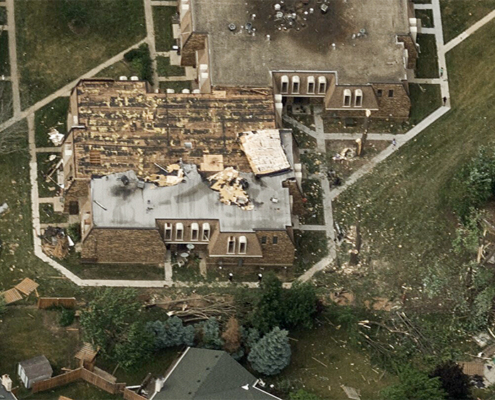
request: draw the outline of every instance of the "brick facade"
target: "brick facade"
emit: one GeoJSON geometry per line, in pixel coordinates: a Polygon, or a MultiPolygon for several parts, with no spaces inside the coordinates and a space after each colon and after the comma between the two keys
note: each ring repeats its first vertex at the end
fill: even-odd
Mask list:
{"type": "Polygon", "coordinates": [[[414,69],[416,68],[416,64],[419,54],[415,43],[414,42],[413,38],[409,35],[401,35],[397,37],[398,41],[403,43],[408,53],[408,59],[407,68],[410,69],[414,69]]]}
{"type": "Polygon", "coordinates": [[[165,255],[165,244],[157,229],[103,229],[93,228],[86,238],[83,243],[81,257],[81,262],[102,263],[150,264],[163,264],[165,255]]]}
{"type": "Polygon", "coordinates": [[[181,66],[191,66],[195,67],[196,61],[196,52],[205,48],[205,44],[207,35],[206,34],[196,33],[192,32],[182,46],[181,53],[181,66]]]}
{"type": "Polygon", "coordinates": [[[289,193],[292,197],[293,202],[292,209],[293,214],[300,216],[305,215],[307,211],[305,205],[304,197],[296,181],[294,180],[288,180],[283,182],[283,187],[289,189],[289,193]]]}
{"type": "Polygon", "coordinates": [[[403,120],[407,120],[409,117],[411,106],[411,102],[405,85],[401,84],[395,84],[377,83],[372,85],[378,100],[379,110],[372,113],[372,118],[381,118],[385,119],[389,118],[403,120]],[[389,91],[393,91],[392,97],[389,96],[389,91]]]}
{"type": "Polygon", "coordinates": [[[65,189],[64,198],[64,212],[68,213],[71,202],[78,202],[82,199],[86,200],[89,195],[89,181],[85,179],[76,179],[71,182],[69,188],[65,189]]]}

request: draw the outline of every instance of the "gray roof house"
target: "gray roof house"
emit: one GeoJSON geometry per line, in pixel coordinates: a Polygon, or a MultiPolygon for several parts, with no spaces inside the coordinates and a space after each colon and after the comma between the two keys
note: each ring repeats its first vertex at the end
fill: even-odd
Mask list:
{"type": "Polygon", "coordinates": [[[191,400],[279,400],[281,399],[268,393],[258,387],[259,380],[250,373],[224,351],[202,349],[189,347],[171,369],[165,378],[156,382],[156,391],[151,400],[168,400],[172,399],[191,400]]]}
{"type": "Polygon", "coordinates": [[[13,400],[17,400],[17,398],[12,391],[12,381],[9,376],[9,375],[5,374],[1,376],[0,393],[0,399],[13,400]]]}
{"type": "Polygon", "coordinates": [[[52,368],[47,358],[43,355],[24,361],[20,362],[18,365],[18,373],[19,377],[23,383],[26,388],[31,388],[32,384],[36,382],[48,379],[52,376],[53,372],[52,368]]]}

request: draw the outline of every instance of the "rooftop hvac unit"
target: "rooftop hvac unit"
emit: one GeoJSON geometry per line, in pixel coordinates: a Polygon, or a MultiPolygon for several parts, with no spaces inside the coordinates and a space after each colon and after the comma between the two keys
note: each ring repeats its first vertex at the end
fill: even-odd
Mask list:
{"type": "Polygon", "coordinates": [[[137,76],[131,76],[130,79],[132,81],[138,81],[139,79],[139,77],[137,76]]]}
{"type": "Polygon", "coordinates": [[[167,94],[174,94],[175,92],[175,90],[170,88],[167,88],[166,91],[167,94]]]}
{"type": "Polygon", "coordinates": [[[208,69],[208,65],[206,64],[200,64],[200,71],[202,72],[206,72],[208,69]]]}
{"type": "Polygon", "coordinates": [[[182,89],[182,93],[185,94],[189,94],[190,92],[190,90],[188,89],[182,89]]]}
{"type": "Polygon", "coordinates": [[[120,76],[119,79],[121,81],[127,81],[128,80],[127,76],[120,76]]]}
{"type": "Polygon", "coordinates": [[[12,390],[12,381],[9,375],[5,374],[3,375],[2,376],[2,384],[7,392],[11,392],[12,390]]]}
{"type": "Polygon", "coordinates": [[[201,93],[200,89],[194,89],[193,88],[192,93],[197,94],[201,93]]]}
{"type": "Polygon", "coordinates": [[[192,142],[185,142],[184,145],[186,149],[192,149],[193,145],[192,147],[192,142]]]}

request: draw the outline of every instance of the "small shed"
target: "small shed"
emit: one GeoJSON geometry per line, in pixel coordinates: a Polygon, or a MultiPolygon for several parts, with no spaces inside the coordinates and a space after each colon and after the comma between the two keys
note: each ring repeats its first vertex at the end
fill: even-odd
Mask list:
{"type": "Polygon", "coordinates": [[[51,378],[53,371],[51,366],[47,358],[43,355],[24,361],[20,362],[18,365],[18,374],[20,379],[23,383],[26,388],[30,389],[33,383],[51,378]]]}

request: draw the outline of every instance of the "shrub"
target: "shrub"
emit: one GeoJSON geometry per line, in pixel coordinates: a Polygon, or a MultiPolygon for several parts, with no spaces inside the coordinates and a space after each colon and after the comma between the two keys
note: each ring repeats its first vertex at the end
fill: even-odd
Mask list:
{"type": "Polygon", "coordinates": [[[125,62],[131,63],[134,70],[140,71],[140,78],[147,81],[151,84],[153,84],[152,61],[150,56],[149,49],[147,44],[142,44],[136,49],[131,50],[124,55],[125,62]]]}
{"type": "Polygon", "coordinates": [[[75,316],[75,312],[73,309],[69,309],[63,308],[59,319],[59,324],[63,327],[70,326],[74,322],[75,316]]]}
{"type": "Polygon", "coordinates": [[[248,356],[248,360],[256,371],[266,375],[276,375],[289,365],[291,356],[291,351],[288,336],[288,331],[276,327],[262,338],[259,342],[254,345],[248,356]]]}
{"type": "Polygon", "coordinates": [[[156,349],[160,350],[169,347],[184,345],[191,346],[194,344],[194,336],[195,334],[193,326],[184,326],[183,322],[180,318],[173,316],[164,322],[160,321],[151,322],[147,324],[147,329],[152,332],[155,338],[154,343],[156,349]]]}
{"type": "Polygon", "coordinates": [[[74,243],[80,242],[81,240],[81,225],[78,223],[74,223],[76,224],[71,224],[67,229],[67,234],[70,236],[74,243]]]}
{"type": "Polygon", "coordinates": [[[214,316],[206,321],[198,324],[199,332],[201,338],[200,343],[201,347],[208,349],[214,349],[218,350],[223,348],[224,342],[220,336],[220,328],[218,322],[214,316]]]}

